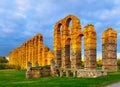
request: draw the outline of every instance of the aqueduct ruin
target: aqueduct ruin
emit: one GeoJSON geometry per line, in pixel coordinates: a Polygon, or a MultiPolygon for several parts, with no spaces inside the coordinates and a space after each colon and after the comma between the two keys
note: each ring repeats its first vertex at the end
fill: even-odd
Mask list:
{"type": "Polygon", "coordinates": [[[97,76],[95,77],[107,75],[106,74],[106,70],[109,71],[117,71],[117,55],[116,57],[117,50],[116,45],[117,47],[117,32],[115,31],[111,28],[109,28],[103,33],[102,38],[102,64],[103,62],[102,70],[97,70],[96,55],[96,41],[97,37],[96,32],[93,25],[91,24],[87,24],[89,25],[85,26],[83,32],[82,30],[79,19],[76,17],[72,15],[68,15],[68,16],[61,20],[56,23],[54,30],[54,58],[51,63],[52,63],[51,66],[52,75],[55,76],[62,76],[65,71],[68,78],[70,71],[73,72],[73,75],[79,77],[92,77],[97,76]],[[82,46],[82,37],[84,37],[84,69],[81,68],[81,58],[82,52],[81,54],[82,46]],[[70,22],[72,22],[72,26],[71,27],[70,22]]]}
{"type": "Polygon", "coordinates": [[[46,46],[44,46],[43,41],[43,36],[40,34],[38,34],[26,42],[21,45],[20,47],[16,48],[12,51],[9,53],[9,58],[10,62],[9,63],[14,65],[18,65],[21,66],[22,69],[26,69],[28,64],[26,63],[30,62],[32,65],[33,66],[37,66],[35,65],[41,66],[50,65],[50,60],[53,59],[53,52],[46,46]]]}
{"type": "Polygon", "coordinates": [[[23,44],[19,47],[14,49],[9,55],[10,64],[19,65],[24,69],[28,68],[27,67],[27,63],[30,62],[32,63],[32,66],[36,66],[36,62],[39,65],[43,66],[46,65],[51,65],[51,72],[50,72],[52,76],[63,76],[63,72],[66,72],[67,77],[69,76],[70,72],[73,72],[73,76],[78,77],[94,77],[103,76],[107,74],[107,71],[117,71],[117,32],[111,28],[109,28],[103,32],[102,37],[102,61],[103,67],[102,65],[102,70],[97,70],[96,55],[96,48],[97,44],[96,41],[97,37],[96,32],[93,25],[91,24],[86,25],[82,31],[82,28],[80,22],[80,21],[76,16],[72,15],[68,15],[68,16],[59,21],[55,24],[54,31],[54,52],[51,51],[48,47],[43,45],[43,38],[41,34],[39,34],[35,36],[28,41],[23,44]],[[82,57],[82,37],[84,40],[84,69],[82,69],[82,61],[81,63],[82,57]],[[51,60],[51,64],[50,62],[51,60]]]}
{"type": "Polygon", "coordinates": [[[94,29],[94,26],[92,25],[91,24],[84,27],[84,31],[81,30],[81,27],[80,22],[78,18],[72,15],[70,15],[68,16],[62,20],[58,21],[55,26],[54,35],[54,47],[55,61],[57,65],[58,63],[58,67],[66,68],[70,68],[70,66],[73,70],[74,68],[76,69],[80,69],[81,67],[81,44],[82,46],[81,40],[83,36],[84,38],[84,42],[85,50],[84,48],[85,54],[85,69],[95,69],[96,67],[96,33],[94,29]],[[70,61],[70,58],[70,49],[72,52],[72,57],[70,61]],[[72,27],[69,27],[70,21],[72,21],[72,27]],[[70,48],[71,45],[71,50],[70,48]],[[61,27],[62,25],[62,29],[61,27]]]}

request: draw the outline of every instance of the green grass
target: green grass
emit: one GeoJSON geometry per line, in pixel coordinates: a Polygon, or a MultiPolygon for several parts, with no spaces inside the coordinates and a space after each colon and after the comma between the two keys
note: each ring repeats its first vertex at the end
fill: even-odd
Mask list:
{"type": "Polygon", "coordinates": [[[104,87],[106,85],[116,82],[120,81],[120,71],[118,72],[113,73],[109,73],[108,76],[104,77],[94,78],[77,78],[69,77],[71,78],[61,77],[63,78],[57,77],[45,77],[34,79],[36,78],[32,79],[26,79],[25,76],[25,70],[19,70],[21,71],[13,70],[0,70],[0,87],[104,87]]]}

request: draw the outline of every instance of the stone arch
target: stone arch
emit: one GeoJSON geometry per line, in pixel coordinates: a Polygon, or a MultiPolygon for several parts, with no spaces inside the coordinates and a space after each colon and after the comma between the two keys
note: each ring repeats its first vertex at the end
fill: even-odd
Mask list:
{"type": "Polygon", "coordinates": [[[69,37],[71,37],[71,39],[70,39],[72,46],[71,44],[72,52],[72,59],[75,60],[74,63],[75,67],[74,65],[75,68],[80,68],[78,67],[80,64],[80,58],[81,58],[79,54],[80,50],[77,48],[77,44],[75,43],[77,43],[76,38],[78,33],[81,32],[81,27],[79,19],[75,16],[71,15],[68,15],[68,16],[61,20],[56,23],[54,30],[54,51],[55,61],[57,65],[58,66],[62,68],[70,68],[70,64],[68,59],[70,59],[66,57],[69,57],[65,55],[68,55],[66,51],[67,51],[68,48],[70,51],[70,41],[68,45],[66,42],[69,37]],[[70,28],[70,21],[72,22],[72,26],[70,28]],[[60,31],[60,26],[62,26],[62,28],[60,31]],[[61,65],[61,61],[62,59],[62,63],[61,65]],[[77,58],[77,62],[76,60],[77,58]]]}
{"type": "Polygon", "coordinates": [[[55,66],[60,67],[61,67],[61,47],[62,39],[61,41],[62,37],[62,28],[60,27],[63,27],[62,22],[63,21],[60,21],[56,23],[54,30],[54,54],[55,60],[55,64],[58,64],[55,66]]]}
{"type": "Polygon", "coordinates": [[[60,44],[61,40],[61,32],[62,34],[61,30],[62,32],[61,26],[63,26],[61,22],[62,21],[60,21],[56,23],[54,30],[54,50],[60,50],[61,48],[61,42],[60,44]]]}
{"type": "Polygon", "coordinates": [[[85,46],[84,50],[84,54],[85,58],[84,56],[86,62],[85,67],[85,69],[96,69],[96,31],[94,30],[94,26],[90,24],[85,27],[83,32],[81,31],[81,27],[79,19],[75,16],[71,15],[68,15],[68,16],[56,23],[54,33],[54,47],[55,57],[55,61],[57,61],[56,64],[63,69],[66,69],[71,67],[69,66],[73,66],[70,68],[75,69],[80,69],[82,64],[81,63],[81,48],[82,46],[81,41],[82,41],[81,39],[84,35],[84,46],[85,46]],[[68,51],[72,50],[72,61],[70,64],[70,52],[68,51]],[[70,21],[72,22],[72,26],[70,28],[70,21]],[[62,29],[60,32],[60,27],[62,24],[62,29]],[[71,50],[70,48],[71,45],[71,50]],[[62,59],[62,64],[61,62],[62,59]],[[58,62],[59,60],[59,64],[58,62]]]}
{"type": "Polygon", "coordinates": [[[75,16],[71,15],[69,15],[63,19],[64,23],[63,26],[64,24],[64,26],[62,30],[62,61],[63,65],[62,63],[62,68],[70,68],[65,66],[68,66],[67,63],[69,60],[67,60],[68,58],[67,57],[69,56],[65,56],[67,52],[64,52],[68,49],[70,49],[72,52],[71,51],[72,55],[72,64],[71,62],[72,66],[75,66],[72,68],[80,68],[79,65],[80,65],[79,61],[80,63],[80,58],[79,54],[80,50],[77,48],[77,44],[75,43],[77,43],[76,38],[78,33],[81,32],[81,27],[79,19],[75,16]],[[69,37],[71,37],[71,41],[70,39],[71,43],[71,49],[67,47],[70,47],[70,43],[68,44],[66,44],[66,39],[69,37]],[[70,28],[70,20],[72,22],[72,26],[70,28]],[[77,62],[76,60],[77,58],[77,62]]]}
{"type": "Polygon", "coordinates": [[[70,22],[71,20],[72,24],[71,29],[69,32],[71,31],[71,34],[73,34],[79,31],[80,30],[81,30],[80,20],[75,16],[73,15],[69,15],[63,19],[64,21],[65,26],[65,30],[68,30],[70,22]]]}
{"type": "Polygon", "coordinates": [[[68,36],[65,41],[65,44],[68,45],[70,44],[71,38],[72,37],[68,36]]]}

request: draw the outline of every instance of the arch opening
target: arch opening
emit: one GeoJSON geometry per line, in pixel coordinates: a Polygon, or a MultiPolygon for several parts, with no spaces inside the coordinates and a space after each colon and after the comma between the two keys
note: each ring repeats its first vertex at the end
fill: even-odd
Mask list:
{"type": "Polygon", "coordinates": [[[70,18],[68,18],[66,24],[67,29],[69,33],[70,36],[72,33],[72,19],[70,18]]]}
{"type": "Polygon", "coordinates": [[[71,38],[67,38],[66,40],[65,47],[66,61],[66,65],[65,63],[66,67],[67,68],[71,68],[71,58],[72,54],[71,47],[71,38]]]}

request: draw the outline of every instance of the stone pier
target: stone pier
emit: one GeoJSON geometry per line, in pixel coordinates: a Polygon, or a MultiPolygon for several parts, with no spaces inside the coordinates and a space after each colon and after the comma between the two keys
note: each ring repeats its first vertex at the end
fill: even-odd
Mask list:
{"type": "Polygon", "coordinates": [[[96,70],[96,64],[97,66],[96,61],[96,32],[93,25],[90,24],[84,27],[84,58],[85,62],[84,60],[85,65],[86,66],[84,66],[86,70],[96,70]]]}
{"type": "Polygon", "coordinates": [[[102,37],[102,64],[103,66],[102,65],[103,70],[106,70],[110,72],[117,71],[117,32],[111,28],[109,28],[103,32],[102,37]]]}

